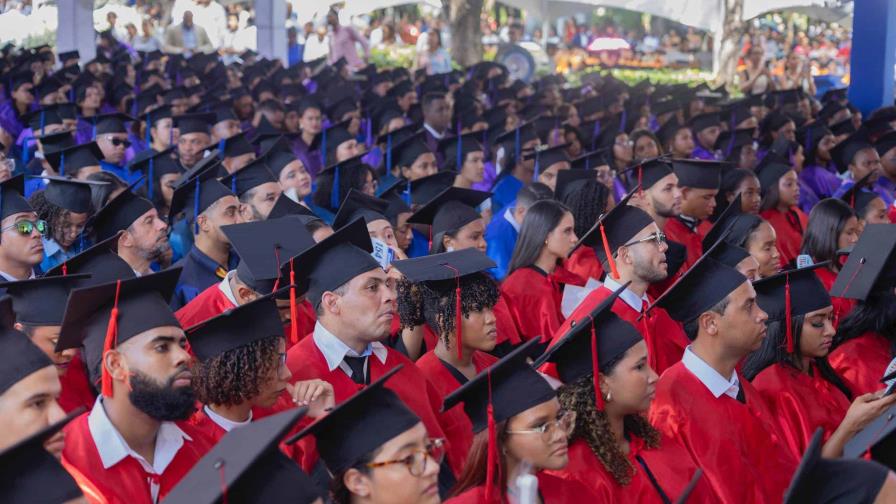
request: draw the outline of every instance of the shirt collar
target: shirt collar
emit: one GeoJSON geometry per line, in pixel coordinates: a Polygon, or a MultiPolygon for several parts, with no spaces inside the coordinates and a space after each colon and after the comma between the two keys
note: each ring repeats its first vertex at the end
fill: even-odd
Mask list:
{"type": "MultiPolygon", "coordinates": [[[[6,272],[2,271],[0,271],[0,276],[1,276],[7,281],[11,282],[20,281],[20,279],[16,278],[10,274],[6,272]]],[[[30,275],[28,279],[32,279],[36,278],[35,271],[34,273],[33,267],[30,275]]]]}
{"type": "Polygon", "coordinates": [[[47,238],[41,237],[44,249],[44,256],[49,257],[54,256],[55,254],[62,250],[61,246],[52,238],[47,238]]]}
{"type": "Polygon", "coordinates": [[[367,347],[363,352],[359,354],[348,346],[341,340],[327,329],[318,321],[315,325],[313,333],[313,338],[316,345],[326,359],[329,371],[332,371],[340,365],[346,356],[357,357],[364,357],[373,354],[379,359],[381,363],[385,364],[388,351],[381,343],[377,342],[369,343],[367,347]]]}
{"type": "Polygon", "coordinates": [[[209,419],[226,431],[229,432],[235,428],[248,425],[252,420],[252,411],[249,412],[249,417],[246,421],[236,422],[228,419],[216,413],[206,405],[202,409],[209,418],[209,419]]]}
{"type": "Polygon", "coordinates": [[[717,399],[724,394],[732,398],[736,399],[740,388],[738,376],[736,372],[732,373],[731,379],[727,379],[698,356],[692,352],[690,344],[685,350],[682,359],[682,364],[703,383],[717,399]]]}
{"type": "Polygon", "coordinates": [[[438,140],[442,140],[444,138],[445,134],[443,133],[441,134],[434,130],[431,126],[424,122],[424,128],[434,137],[438,140]]]}
{"type": "Polygon", "coordinates": [[[131,449],[111,422],[106,413],[103,405],[102,396],[97,398],[95,404],[88,417],[88,427],[100,457],[104,469],[108,469],[129,456],[135,458],[147,470],[160,476],[172,461],[185,440],[192,441],[191,437],[185,433],[173,422],[161,422],[156,438],[154,458],[153,464],[149,464],[143,457],[131,449]]]}
{"type": "MultiPolygon", "coordinates": [[[[644,304],[647,300],[647,296],[638,297],[637,294],[632,291],[628,288],[620,293],[619,298],[622,300],[637,312],[642,312],[644,304]]],[[[622,287],[622,285],[608,275],[604,279],[604,286],[612,292],[616,291],[622,287]]]]}
{"type": "Polygon", "coordinates": [[[520,224],[516,222],[516,221],[513,215],[513,208],[507,208],[504,213],[503,216],[512,226],[518,234],[520,231],[520,224]]]}
{"type": "Polygon", "coordinates": [[[230,281],[235,271],[236,270],[230,270],[227,274],[223,280],[219,283],[218,288],[225,296],[234,306],[238,306],[235,295],[232,290],[230,283],[230,281]]]}

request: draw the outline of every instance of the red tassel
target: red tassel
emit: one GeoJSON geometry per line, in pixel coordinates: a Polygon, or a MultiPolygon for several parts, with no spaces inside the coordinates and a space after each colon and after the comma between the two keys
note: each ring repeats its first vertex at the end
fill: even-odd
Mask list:
{"type": "Polygon", "coordinates": [[[600,380],[600,373],[598,357],[596,333],[593,320],[591,322],[591,341],[592,361],[593,383],[595,391],[595,404],[598,411],[604,410],[605,403],[601,392],[599,378],[600,380]]]}
{"type": "Polygon", "coordinates": [[[638,167],[638,189],[639,195],[640,197],[643,193],[642,179],[643,173],[643,166],[639,164],[638,167]]]}
{"type": "Polygon", "coordinates": [[[645,341],[653,341],[650,332],[648,319],[649,317],[647,311],[647,302],[642,301],[642,306],[641,315],[643,326],[644,334],[643,334],[645,341]]]}
{"type": "Polygon", "coordinates": [[[63,276],[67,276],[67,262],[63,262],[61,267],[62,273],[63,276]]]}
{"type": "Polygon", "coordinates": [[[458,269],[449,264],[444,264],[444,266],[454,272],[456,284],[455,297],[455,328],[457,352],[458,359],[462,359],[462,321],[463,315],[462,311],[461,294],[460,273],[458,269]]]}
{"type": "Polygon", "coordinates": [[[222,497],[222,504],[228,504],[227,490],[227,486],[225,476],[225,464],[222,460],[217,463],[220,477],[220,486],[222,497]]]}
{"type": "Polygon", "coordinates": [[[290,300],[290,317],[291,323],[290,336],[290,340],[293,345],[299,342],[298,327],[298,311],[297,298],[295,284],[295,278],[294,263],[293,259],[290,259],[290,292],[289,296],[290,300]]]}
{"type": "Polygon", "coordinates": [[[497,450],[497,431],[491,394],[491,378],[490,371],[487,372],[488,384],[488,395],[489,402],[487,407],[488,429],[487,469],[486,482],[486,498],[487,502],[494,502],[494,484],[496,476],[494,471],[498,469],[497,450]]]}
{"type": "Polygon", "coordinates": [[[432,236],[432,226],[430,226],[429,229],[428,249],[428,252],[432,250],[433,237],[432,236]]]}
{"type": "Polygon", "coordinates": [[[281,265],[279,252],[280,248],[279,245],[275,245],[274,251],[275,255],[275,260],[276,266],[278,270],[278,276],[275,282],[271,292],[275,292],[278,290],[280,282],[279,269],[281,265]]]}
{"type": "Polygon", "coordinates": [[[616,280],[620,279],[618,271],[616,267],[615,261],[612,255],[608,241],[603,223],[599,223],[600,231],[604,249],[609,265],[612,277],[616,280]]]}
{"type": "Polygon", "coordinates": [[[102,356],[103,360],[101,374],[101,388],[103,397],[113,397],[113,391],[112,378],[107,369],[105,364],[105,360],[107,353],[117,346],[117,335],[118,329],[117,325],[118,311],[118,305],[121,282],[119,279],[116,284],[116,289],[113,306],[110,313],[110,318],[107,327],[102,356]]]}
{"type": "Polygon", "coordinates": [[[791,289],[789,281],[789,274],[786,274],[785,279],[785,312],[786,334],[786,350],[788,354],[792,354],[794,351],[794,345],[791,320],[792,314],[791,289]]]}

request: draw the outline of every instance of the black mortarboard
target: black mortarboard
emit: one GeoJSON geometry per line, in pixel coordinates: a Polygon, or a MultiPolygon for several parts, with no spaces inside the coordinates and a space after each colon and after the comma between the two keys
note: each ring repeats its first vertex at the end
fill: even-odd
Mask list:
{"type": "Polygon", "coordinates": [[[833,88],[829,89],[823,93],[820,100],[822,103],[826,103],[831,100],[845,100],[847,95],[848,87],[841,87],[839,88],[833,88]]]}
{"type": "Polygon", "coordinates": [[[592,374],[595,387],[595,403],[598,409],[603,409],[603,396],[600,390],[599,382],[601,370],[605,372],[610,364],[618,361],[632,346],[643,340],[638,330],[630,323],[622,319],[613,312],[612,307],[619,294],[627,288],[628,284],[624,284],[589,313],[570,323],[570,329],[552,344],[536,362],[536,367],[547,362],[554,363],[560,380],[567,384],[575,383],[587,375],[592,374]]]}
{"type": "Polygon", "coordinates": [[[856,132],[856,128],[851,117],[849,117],[837,123],[830,126],[831,132],[836,136],[846,135],[850,135],[856,132]]]}
{"type": "MultiPolygon", "coordinates": [[[[55,351],[83,346],[84,360],[89,369],[98,369],[104,352],[150,329],[167,326],[181,327],[168,304],[181,274],[181,267],[173,267],[157,273],[74,290],[70,294],[55,351]],[[111,317],[114,308],[117,317],[111,317]]],[[[110,377],[103,366],[102,391],[104,396],[111,397],[112,393],[110,377]]]]}
{"type": "Polygon", "coordinates": [[[649,189],[661,180],[674,172],[670,158],[660,157],[643,160],[643,161],[626,169],[622,172],[627,175],[629,191],[639,186],[643,190],[649,189]]]}
{"type": "Polygon", "coordinates": [[[445,162],[444,168],[460,171],[467,154],[478,151],[484,152],[484,149],[478,138],[482,135],[478,132],[474,132],[457,137],[457,136],[445,138],[439,142],[438,147],[439,152],[444,156],[445,162]]]}
{"type": "Polygon", "coordinates": [[[728,104],[722,114],[720,118],[722,121],[727,123],[730,129],[734,129],[742,122],[752,117],[751,108],[754,104],[754,100],[750,98],[745,98],[728,104]]]}
{"type": "Polygon", "coordinates": [[[614,255],[617,249],[627,243],[640,232],[648,226],[654,223],[653,219],[644,211],[627,203],[633,191],[625,197],[611,210],[602,216],[583,237],[580,237],[579,244],[588,244],[594,247],[597,257],[611,274],[615,274],[615,261],[607,257],[607,251],[614,255]]]}
{"type": "Polygon", "coordinates": [[[415,162],[418,157],[424,154],[432,152],[426,143],[423,131],[412,135],[398,143],[393,143],[391,159],[393,166],[409,167],[415,162]]]}
{"type": "Polygon", "coordinates": [[[4,476],[0,481],[0,493],[8,502],[56,504],[69,502],[82,496],[82,491],[74,479],[60,462],[45,448],[44,443],[59,431],[72,420],[83,413],[83,408],[79,408],[65,418],[42,429],[0,452],[0,472],[4,476]]]}
{"type": "Polygon", "coordinates": [[[263,184],[272,182],[277,183],[278,179],[269,169],[265,158],[261,157],[252,161],[241,169],[225,177],[220,181],[225,187],[229,187],[231,191],[238,196],[241,196],[247,192],[263,184]]]}
{"type": "Polygon", "coordinates": [[[59,276],[69,276],[85,274],[90,276],[75,281],[75,288],[79,288],[111,282],[117,280],[122,280],[136,277],[134,271],[127,262],[117,255],[116,251],[120,232],[111,236],[52,268],[46,272],[44,277],[59,276]]]}
{"type": "Polygon", "coordinates": [[[357,219],[293,258],[294,263],[300,265],[301,269],[296,271],[296,283],[307,287],[307,298],[315,308],[319,305],[324,292],[336,289],[357,276],[380,267],[379,263],[371,256],[372,246],[364,219],[357,219]]]}
{"type": "Polygon", "coordinates": [[[838,101],[830,101],[826,102],[817,115],[818,119],[822,121],[827,122],[839,112],[843,110],[847,109],[846,105],[838,101]]]}
{"type": "MultiPolygon", "coordinates": [[[[62,118],[58,113],[58,105],[50,105],[28,113],[22,117],[23,121],[32,129],[34,135],[41,135],[44,127],[49,125],[58,124],[63,124],[62,118]]],[[[59,132],[62,133],[69,133],[67,132],[59,132]]]]}
{"type": "MultiPolygon", "coordinates": [[[[872,459],[887,466],[892,470],[896,465],[896,438],[893,434],[896,427],[896,406],[891,406],[885,410],[847,442],[843,449],[843,459],[860,459],[865,457],[870,453],[872,459]]],[[[886,379],[881,381],[892,381],[892,373],[886,379]]]]}
{"type": "Polygon", "coordinates": [[[104,157],[102,152],[96,142],[95,141],[45,153],[47,162],[62,176],[73,176],[82,168],[90,166],[100,166],[100,161],[104,157]]]}
{"type": "Polygon", "coordinates": [[[741,147],[748,145],[753,145],[755,141],[754,138],[755,128],[743,128],[741,129],[724,131],[720,133],[713,147],[713,148],[722,152],[727,159],[733,151],[741,147]]]}
{"type": "Polygon", "coordinates": [[[483,252],[474,248],[468,248],[455,251],[424,256],[397,261],[391,263],[410,281],[416,283],[427,283],[434,287],[440,287],[449,284],[453,294],[457,278],[482,272],[494,267],[495,263],[483,252]]]}
{"type": "Polygon", "coordinates": [[[733,291],[748,280],[735,269],[724,265],[704,255],[653,303],[649,309],[656,305],[664,308],[674,320],[684,323],[690,322],[724,299],[733,291]]]}
{"type": "MultiPolygon", "coordinates": [[[[163,105],[141,115],[141,120],[144,121],[147,128],[153,127],[157,121],[173,117],[173,113],[170,105],[163,105]]],[[[138,102],[138,108],[141,106],[138,102]]]]}
{"type": "Polygon", "coordinates": [[[232,101],[226,101],[228,102],[223,102],[214,108],[213,111],[214,117],[213,124],[229,120],[239,120],[234,111],[232,105],[232,101]]]}
{"type": "Polygon", "coordinates": [[[39,140],[43,149],[45,156],[57,151],[74,146],[75,142],[73,135],[70,131],[58,131],[60,132],[42,135],[36,135],[35,138],[39,140]]]}
{"type": "Polygon", "coordinates": [[[245,134],[241,132],[228,138],[222,140],[223,146],[223,157],[235,157],[241,155],[255,152],[254,146],[250,143],[245,134]]]}
{"type": "Polygon", "coordinates": [[[764,196],[772,188],[777,186],[779,179],[794,169],[788,164],[775,160],[776,156],[766,155],[757,165],[755,169],[756,176],[760,183],[761,192],[764,196]]]}
{"type": "Polygon", "coordinates": [[[890,289],[896,284],[896,253],[896,227],[888,224],[867,224],[864,229],[858,241],[849,255],[846,263],[840,271],[830,291],[831,296],[853,299],[864,300],[872,293],[890,289]]]}
{"type": "Polygon", "coordinates": [[[570,161],[571,169],[576,170],[592,170],[604,165],[611,165],[610,159],[613,157],[611,146],[606,148],[602,148],[586,153],[581,156],[570,161]]]}
{"type": "Polygon", "coordinates": [[[176,161],[172,155],[175,147],[170,147],[162,151],[158,152],[151,149],[144,150],[139,153],[133,158],[129,164],[129,169],[132,171],[139,170],[144,173],[148,182],[148,188],[147,195],[150,200],[153,200],[155,188],[155,182],[159,180],[162,176],[170,174],[180,174],[183,170],[180,164],[176,161]]]}
{"type": "Polygon", "coordinates": [[[59,52],[57,56],[60,62],[64,64],[67,61],[73,59],[79,59],[80,55],[78,50],[73,50],[69,51],[59,52]]]}
{"type": "Polygon", "coordinates": [[[351,189],[341,204],[332,224],[333,229],[339,229],[355,219],[363,217],[367,223],[377,220],[389,220],[384,214],[389,205],[388,201],[375,197],[370,196],[355,189],[351,189]]]}
{"type": "Polygon", "coordinates": [[[209,133],[211,125],[216,122],[216,116],[212,113],[191,113],[174,117],[174,127],[178,129],[179,133],[182,135],[190,133],[209,133]]]}
{"type": "Polygon", "coordinates": [[[569,161],[566,150],[569,144],[563,144],[550,147],[536,147],[534,151],[524,155],[525,160],[535,159],[534,176],[534,180],[537,180],[540,173],[555,164],[569,161]]]}
{"type": "Polygon", "coordinates": [[[165,504],[215,504],[224,500],[232,503],[255,502],[289,502],[297,504],[311,504],[322,497],[315,484],[295,463],[279,451],[278,444],[306,412],[308,408],[294,408],[251,423],[227,433],[190,471],[171,491],[165,498],[165,504]]]}
{"type": "Polygon", "coordinates": [[[93,231],[97,241],[102,241],[129,227],[142,215],[154,208],[152,202],[129,191],[125,190],[107,203],[92,218],[93,231]]]}
{"type": "Polygon", "coordinates": [[[308,208],[294,201],[288,196],[285,194],[281,194],[278,198],[267,217],[268,220],[274,219],[290,215],[303,215],[316,217],[316,215],[308,208]]]}
{"type": "Polygon", "coordinates": [[[411,181],[402,181],[406,189],[401,193],[409,205],[423,204],[433,199],[441,192],[445,189],[452,186],[456,175],[454,172],[444,171],[432,175],[411,181]]]}
{"type": "Polygon", "coordinates": [[[737,223],[737,217],[742,214],[742,198],[741,194],[737,194],[732,201],[719,215],[714,224],[706,233],[702,241],[702,246],[704,250],[708,250],[728,232],[729,228],[733,228],[737,223]]]}
{"type": "Polygon", "coordinates": [[[815,270],[821,267],[827,267],[828,263],[824,262],[804,268],[786,271],[755,281],[753,285],[757,295],[757,304],[769,315],[769,320],[776,321],[790,320],[790,317],[804,315],[831,305],[831,298],[822,282],[818,278],[815,270]]]}
{"type": "Polygon", "coordinates": [[[750,256],[749,252],[742,248],[729,243],[724,240],[719,240],[705,251],[705,255],[724,265],[735,269],[739,263],[750,256]]]}
{"type": "Polygon", "coordinates": [[[91,194],[91,186],[103,186],[108,184],[107,182],[83,180],[77,180],[64,177],[52,176],[44,176],[43,179],[48,181],[44,193],[45,198],[52,204],[75,213],[87,213],[92,209],[91,194]]]}
{"type": "Polygon", "coordinates": [[[721,121],[718,113],[705,113],[693,117],[689,122],[691,129],[696,133],[713,126],[719,126],[721,121]]]}
{"type": "Polygon", "coordinates": [[[5,295],[0,301],[0,355],[4,356],[4,365],[0,367],[0,396],[18,382],[37,371],[53,365],[49,357],[24,334],[14,329],[15,317],[12,298],[5,295]]]}
{"type": "MultiPolygon", "coordinates": [[[[250,302],[227,310],[220,314],[185,330],[192,351],[199,361],[206,361],[230,351],[246,346],[256,341],[283,336],[283,326],[276,303],[273,297],[274,293],[269,293],[250,302]]],[[[279,268],[275,268],[275,274],[279,274],[279,268]]]]}
{"type": "Polygon", "coordinates": [[[896,147],[896,131],[891,131],[881,136],[876,140],[874,144],[875,148],[880,156],[882,156],[892,149],[896,147]]]}
{"type": "Polygon", "coordinates": [[[0,221],[12,215],[19,213],[30,213],[34,211],[28,202],[23,196],[24,190],[24,176],[20,174],[0,183],[0,221]]]}
{"type": "Polygon", "coordinates": [[[864,217],[868,206],[872,201],[880,197],[878,194],[867,188],[868,181],[875,172],[870,172],[861,179],[852,184],[839,198],[853,208],[860,218],[864,217]]]}
{"type": "Polygon", "coordinates": [[[508,149],[514,151],[514,157],[518,163],[521,159],[521,153],[522,145],[538,138],[537,132],[534,126],[534,121],[522,122],[515,128],[500,135],[494,139],[493,145],[502,144],[508,149]]]}
{"type": "Polygon", "coordinates": [[[127,122],[137,120],[126,114],[116,112],[117,113],[104,114],[91,119],[95,126],[95,132],[98,136],[100,134],[121,133],[127,133],[124,123],[127,122]]]}
{"type": "Polygon", "coordinates": [[[586,182],[590,180],[596,181],[596,173],[591,170],[560,170],[557,174],[555,185],[554,196],[556,200],[563,202],[566,197],[585,186],[586,182]]]}
{"type": "Polygon", "coordinates": [[[241,259],[237,269],[237,274],[240,280],[258,293],[266,294],[274,290],[274,286],[280,275],[280,269],[289,259],[314,245],[314,241],[305,229],[303,224],[294,216],[289,215],[281,217],[252,222],[223,226],[222,231],[241,259]]]}
{"type": "Polygon", "coordinates": [[[490,197],[492,193],[455,187],[448,187],[427,203],[407,219],[409,223],[427,224],[432,226],[431,232],[433,236],[449,231],[456,230],[469,223],[482,217],[476,208],[490,197]]]}
{"type": "Polygon", "coordinates": [[[290,443],[310,434],[315,436],[316,445],[324,462],[331,473],[337,474],[349,468],[387,442],[417,425],[421,420],[402,401],[395,392],[385,386],[386,381],[402,369],[403,364],[399,364],[375,381],[335,407],[332,411],[285,442],[290,443]]]}
{"type": "Polygon", "coordinates": [[[8,91],[10,93],[25,84],[33,83],[33,73],[29,70],[25,70],[13,74],[7,78],[8,86],[9,84],[8,91]]]}
{"type": "Polygon", "coordinates": [[[27,280],[8,282],[0,282],[0,285],[12,299],[12,306],[17,322],[33,326],[61,326],[67,299],[70,291],[78,286],[79,282],[89,278],[90,274],[71,275],[64,276],[49,276],[27,280]]]}
{"type": "Polygon", "coordinates": [[[664,124],[657,130],[656,135],[664,148],[673,141],[674,137],[680,130],[689,128],[688,126],[680,123],[677,119],[673,117],[664,124]]]}
{"type": "Polygon", "coordinates": [[[217,164],[210,164],[198,172],[194,172],[194,176],[175,188],[169,215],[169,221],[173,222],[175,217],[182,211],[186,210],[189,219],[195,219],[218,200],[227,196],[235,196],[231,190],[215,178],[217,164]]]}
{"type": "Polygon", "coordinates": [[[831,157],[838,171],[842,173],[847,171],[857,153],[865,149],[874,149],[873,145],[869,143],[864,132],[860,131],[852,134],[843,140],[830,150],[831,157]]]}
{"type": "Polygon", "coordinates": [[[673,169],[679,180],[679,186],[686,187],[704,189],[719,189],[721,181],[721,170],[724,163],[714,161],[687,159],[672,159],[673,169]]]}

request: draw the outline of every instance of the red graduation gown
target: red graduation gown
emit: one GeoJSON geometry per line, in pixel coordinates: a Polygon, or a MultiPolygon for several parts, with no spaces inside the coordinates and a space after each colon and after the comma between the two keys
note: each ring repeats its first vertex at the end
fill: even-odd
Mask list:
{"type": "MultiPolygon", "coordinates": [[[[460,474],[467,459],[467,455],[472,444],[473,437],[472,424],[464,411],[463,406],[459,404],[446,411],[439,414],[439,421],[451,446],[447,458],[455,473],[460,474]]],[[[433,351],[428,351],[416,361],[416,365],[424,376],[428,379],[435,389],[438,395],[440,403],[444,401],[444,398],[463,384],[457,378],[436,355],[433,351]]],[[[498,359],[490,354],[476,351],[473,355],[473,363],[478,373],[495,363],[498,359]]]]}
{"type": "Polygon", "coordinates": [[[884,336],[873,332],[868,332],[860,336],[849,340],[836,347],[828,357],[829,363],[844,381],[854,397],[879,390],[885,386],[880,381],[886,369],[893,357],[892,345],[884,336]]]}
{"type": "MultiPolygon", "coordinates": [[[[198,410],[189,418],[189,423],[204,434],[214,447],[228,432],[208,416],[203,405],[198,410]]],[[[252,421],[256,421],[267,416],[296,407],[288,400],[283,399],[288,396],[284,394],[274,407],[266,409],[253,408],[252,421]]],[[[289,445],[281,443],[280,448],[286,455],[299,463],[304,459],[304,451],[309,444],[306,439],[302,439],[297,442],[289,445]]],[[[302,418],[284,438],[284,440],[311,424],[315,420],[306,416],[302,418]]]]}
{"type": "MultiPolygon", "coordinates": [[[[834,310],[834,319],[833,323],[835,330],[838,326],[840,321],[849,314],[856,305],[856,301],[851,299],[840,297],[830,296],[834,310]]],[[[830,292],[838,274],[825,267],[815,269],[816,275],[824,286],[826,291],[830,292]]]]}
{"type": "Polygon", "coordinates": [[[586,244],[576,249],[573,253],[563,264],[568,271],[584,279],[592,278],[599,280],[603,277],[604,271],[600,261],[597,257],[594,249],[586,244]]]}
{"type": "Polygon", "coordinates": [[[96,396],[94,391],[90,384],[86,368],[81,356],[80,351],[74,356],[64,374],[60,376],[61,393],[58,399],[58,403],[65,413],[69,413],[82,406],[88,411],[92,408],[96,401],[96,396]]]}
{"type": "Polygon", "coordinates": [[[564,320],[561,310],[562,294],[562,284],[584,285],[584,280],[558,266],[552,274],[547,274],[533,266],[518,269],[509,275],[501,286],[501,296],[506,305],[517,333],[522,341],[527,341],[535,337],[550,337],[560,327],[564,320]]]}
{"type": "Polygon", "coordinates": [[[650,422],[664,434],[677,440],[691,455],[696,464],[704,470],[703,478],[723,503],[779,503],[799,462],[788,451],[780,449],[782,442],[770,410],[750,383],[739,376],[740,385],[746,400],[744,404],[726,395],[716,398],[698,378],[680,362],[667,369],[658,381],[655,398],[649,413],[650,422]]]}
{"type": "MultiPolygon", "coordinates": [[[[63,463],[73,467],[91,483],[106,499],[111,504],[150,504],[152,500],[150,485],[150,477],[137,460],[129,456],[107,469],[104,468],[88,426],[88,412],[74,420],[65,427],[66,440],[63,452],[63,463]]],[[[185,422],[176,424],[193,440],[184,439],[184,443],[166,469],[158,478],[160,502],[189,471],[198,460],[211,448],[211,444],[202,432],[185,422]]]]}
{"type": "Polygon", "coordinates": [[[776,363],[761,371],[754,379],[752,383],[770,409],[785,443],[795,457],[802,457],[816,429],[822,426],[825,440],[837,429],[851,403],[844,394],[815,370],[812,376],[785,364],[776,363]]]}
{"type": "MultiPolygon", "coordinates": [[[[676,500],[684,491],[697,469],[688,452],[671,438],[663,436],[659,447],[655,449],[647,449],[643,447],[643,440],[633,436],[630,445],[629,461],[636,470],[629,484],[622,486],[614,478],[584,440],[578,439],[569,445],[569,464],[561,471],[547,471],[553,475],[569,481],[577,481],[593,490],[601,502],[655,503],[662,504],[663,499],[640,464],[635,457],[640,456],[666,496],[672,501],[676,500]]],[[[708,502],[712,492],[707,483],[700,481],[689,498],[694,502],[708,502]]]]}
{"type": "Polygon", "coordinates": [[[687,256],[685,262],[680,269],[681,272],[686,272],[699,258],[703,253],[702,240],[706,233],[713,226],[707,221],[701,221],[697,226],[696,231],[692,231],[680,218],[671,218],[667,220],[663,231],[666,235],[668,240],[672,240],[685,246],[687,250],[687,256]]]}
{"type": "Polygon", "coordinates": [[[786,266],[791,263],[795,263],[796,259],[800,252],[803,234],[807,226],[808,216],[794,205],[786,214],[775,209],[769,209],[760,213],[761,217],[769,222],[774,229],[777,237],[776,247],[780,255],[781,266],[786,266]]]}
{"type": "Polygon", "coordinates": [[[211,419],[206,413],[204,407],[200,407],[191,417],[189,420],[190,424],[199,430],[203,432],[206,436],[213,444],[217,444],[227,433],[225,429],[211,419]]]}
{"type": "MultiPolygon", "coordinates": [[[[387,382],[387,386],[394,391],[411,410],[420,417],[430,437],[445,437],[437,415],[441,408],[439,396],[434,387],[408,358],[398,352],[387,347],[387,356],[385,364],[372,354],[368,360],[369,380],[373,382],[394,367],[403,364],[403,368],[387,382]]],[[[287,351],[287,366],[292,374],[292,383],[312,379],[321,379],[330,383],[334,389],[336,404],[343,402],[364,386],[356,383],[338,367],[330,371],[324,356],[315,343],[312,335],[308,335],[287,351]]],[[[305,452],[301,465],[306,471],[318,461],[316,451],[309,447],[305,452]]],[[[450,439],[447,444],[450,453],[450,439]]]]}
{"type": "MultiPolygon", "coordinates": [[[[538,482],[538,490],[543,504],[579,504],[605,502],[598,499],[589,486],[585,486],[575,481],[564,480],[540,470],[536,475],[538,482]]],[[[485,484],[468,490],[462,494],[446,500],[444,504],[478,504],[487,503],[485,492],[485,484]]],[[[501,502],[509,502],[506,498],[501,502]]]]}

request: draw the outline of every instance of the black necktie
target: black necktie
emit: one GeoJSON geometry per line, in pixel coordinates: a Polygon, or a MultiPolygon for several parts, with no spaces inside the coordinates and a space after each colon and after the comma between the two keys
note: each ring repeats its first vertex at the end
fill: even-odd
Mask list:
{"type": "Polygon", "coordinates": [[[739,387],[736,399],[740,402],[746,405],[746,401],[744,392],[743,387],[739,387]]]}
{"type": "Polygon", "coordinates": [[[345,356],[344,361],[352,371],[351,378],[356,384],[366,385],[367,381],[365,372],[365,364],[368,357],[357,357],[345,356]]]}

